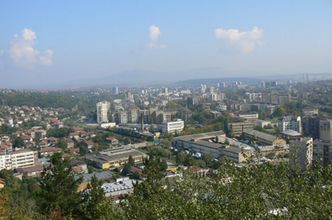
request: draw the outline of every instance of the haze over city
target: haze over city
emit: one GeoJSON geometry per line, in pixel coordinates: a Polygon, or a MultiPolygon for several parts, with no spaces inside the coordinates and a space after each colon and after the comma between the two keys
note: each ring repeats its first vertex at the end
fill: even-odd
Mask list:
{"type": "Polygon", "coordinates": [[[249,77],[311,73],[332,73],[332,43],[332,2],[327,0],[317,1],[203,1],[119,1],[15,1],[0,1],[0,88],[69,88],[73,86],[90,86],[106,84],[126,84],[131,85],[147,83],[163,83],[189,79],[206,78],[249,77]]]}

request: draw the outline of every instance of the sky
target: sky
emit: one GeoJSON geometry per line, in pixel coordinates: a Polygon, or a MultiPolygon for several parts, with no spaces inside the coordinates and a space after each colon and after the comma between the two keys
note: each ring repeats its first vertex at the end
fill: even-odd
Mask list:
{"type": "Polygon", "coordinates": [[[49,0],[0,0],[0,88],[44,88],[86,85],[156,82],[170,82],[187,79],[241,76],[245,77],[307,73],[332,73],[332,0],[272,0],[268,1],[256,0],[241,1],[235,0],[206,0],[202,1],[188,0],[166,0],[154,1],[150,0],[130,1],[100,0],[96,1],[80,0],[49,0]]]}

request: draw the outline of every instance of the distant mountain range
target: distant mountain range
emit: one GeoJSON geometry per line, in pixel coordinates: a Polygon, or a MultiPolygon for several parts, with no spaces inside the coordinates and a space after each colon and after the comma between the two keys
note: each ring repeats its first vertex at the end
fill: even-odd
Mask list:
{"type": "Polygon", "coordinates": [[[238,81],[248,84],[256,84],[262,81],[290,81],[288,80],[303,82],[332,79],[332,73],[316,73],[273,75],[257,75],[245,76],[245,74],[237,75],[233,77],[227,77],[228,75],[219,73],[218,75],[216,70],[214,74],[221,77],[208,77],[202,78],[204,70],[189,73],[189,72],[182,73],[154,72],[133,70],[103,77],[87,79],[78,79],[74,81],[69,81],[66,83],[60,83],[44,84],[27,87],[30,89],[62,90],[73,89],[82,90],[98,88],[109,88],[114,86],[125,87],[196,87],[201,84],[205,84],[210,86],[214,85],[215,86],[219,83],[223,82],[228,83],[232,83],[238,81]]]}
{"type": "Polygon", "coordinates": [[[196,87],[202,84],[211,85],[215,85],[222,82],[229,83],[233,83],[238,81],[242,82],[246,84],[256,84],[263,81],[287,81],[291,80],[301,82],[324,80],[332,79],[332,73],[318,73],[316,74],[299,74],[283,75],[261,76],[246,77],[214,78],[193,79],[180,81],[169,84],[171,86],[176,86],[174,87],[181,86],[196,87]]]}

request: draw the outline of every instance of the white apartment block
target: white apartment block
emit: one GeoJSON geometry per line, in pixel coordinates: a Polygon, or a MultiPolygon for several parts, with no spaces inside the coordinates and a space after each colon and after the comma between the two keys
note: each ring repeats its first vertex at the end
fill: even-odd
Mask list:
{"type": "Polygon", "coordinates": [[[27,167],[34,166],[35,164],[35,158],[36,152],[29,150],[23,149],[25,150],[21,150],[15,151],[10,154],[0,155],[0,170],[5,169],[9,170],[23,167],[27,167]]]}
{"type": "Polygon", "coordinates": [[[283,132],[287,130],[292,130],[296,131],[300,133],[302,133],[302,128],[301,117],[299,116],[285,116],[278,122],[278,126],[281,132],[283,132]]]}
{"type": "Polygon", "coordinates": [[[103,102],[99,102],[96,104],[97,112],[97,120],[98,124],[104,123],[108,123],[109,122],[108,119],[108,112],[110,108],[110,102],[104,101],[103,102]]]}
{"type": "Polygon", "coordinates": [[[12,168],[11,157],[11,155],[6,154],[4,155],[0,155],[0,170],[5,169],[9,170],[10,169],[12,168]]]}
{"type": "Polygon", "coordinates": [[[178,119],[175,121],[163,123],[161,126],[161,129],[163,133],[178,133],[182,131],[183,131],[184,127],[184,121],[180,119],[178,119]]]}

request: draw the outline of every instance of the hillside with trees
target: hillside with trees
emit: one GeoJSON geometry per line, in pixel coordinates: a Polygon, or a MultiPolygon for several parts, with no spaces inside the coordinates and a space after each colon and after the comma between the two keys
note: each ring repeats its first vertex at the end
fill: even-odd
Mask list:
{"type": "Polygon", "coordinates": [[[100,182],[93,178],[85,192],[77,192],[77,187],[81,180],[73,177],[67,161],[61,159],[60,155],[55,155],[52,159],[52,166],[45,169],[43,177],[38,180],[33,179],[19,180],[12,176],[12,172],[0,171],[0,177],[5,179],[7,185],[0,193],[1,198],[0,211],[2,216],[8,216],[3,219],[157,219],[273,219],[277,218],[288,219],[329,219],[332,214],[332,166],[322,167],[315,165],[306,171],[296,170],[290,170],[288,164],[273,165],[267,164],[239,167],[227,162],[223,162],[218,170],[206,176],[199,176],[185,171],[183,177],[172,179],[165,178],[165,167],[159,158],[153,157],[145,161],[144,175],[145,179],[142,183],[135,186],[134,193],[122,199],[120,205],[115,205],[106,197],[102,191],[100,182]]]}

